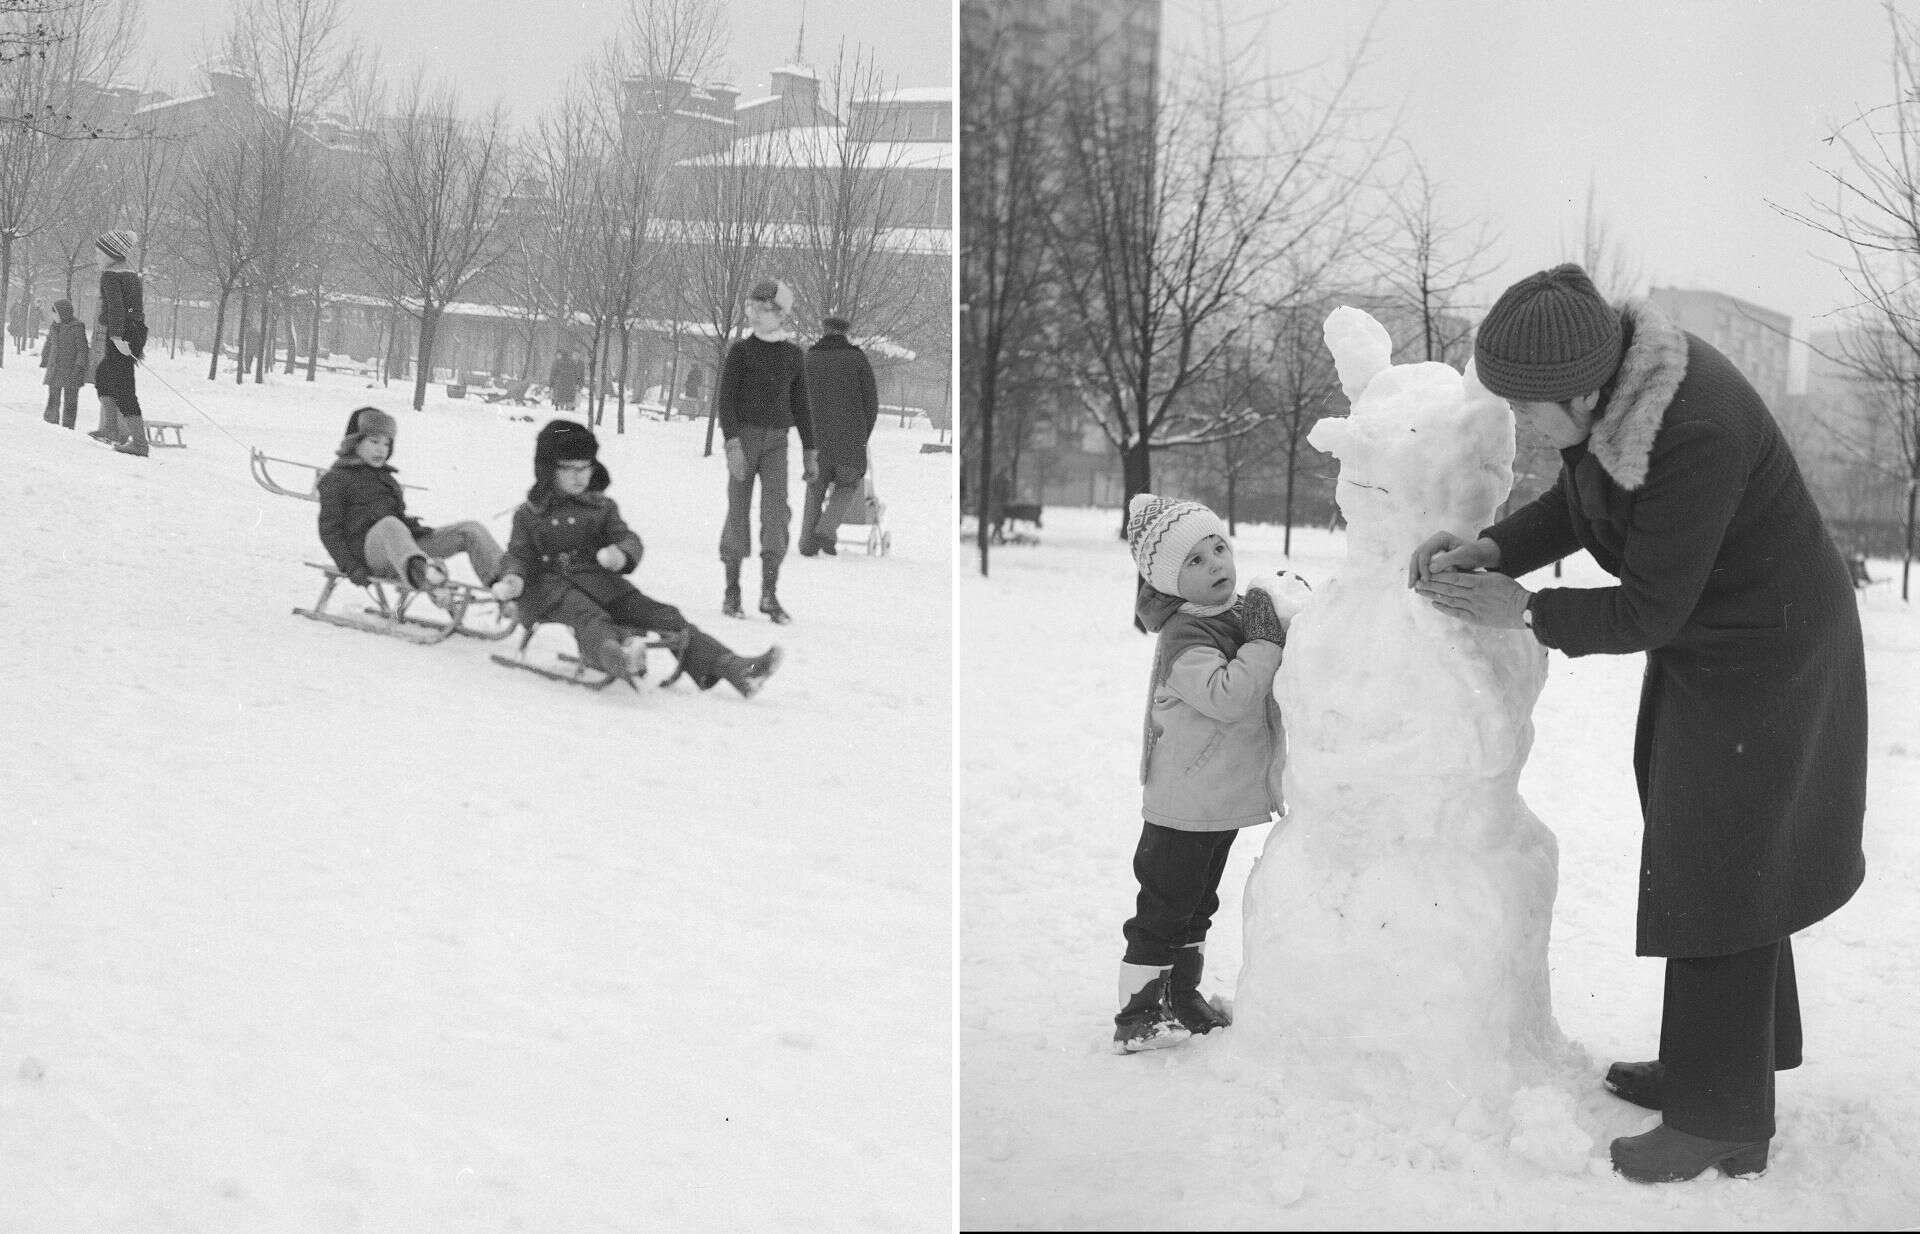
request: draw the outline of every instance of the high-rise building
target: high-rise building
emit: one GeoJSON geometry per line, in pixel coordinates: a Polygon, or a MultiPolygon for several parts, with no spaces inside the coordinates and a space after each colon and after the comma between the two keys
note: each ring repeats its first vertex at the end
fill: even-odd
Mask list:
{"type": "Polygon", "coordinates": [[[1698,336],[1725,355],[1745,376],[1769,407],[1778,412],[1788,392],[1788,371],[1792,318],[1720,292],[1656,286],[1650,289],[1648,299],[1660,307],[1685,330],[1698,336]]]}

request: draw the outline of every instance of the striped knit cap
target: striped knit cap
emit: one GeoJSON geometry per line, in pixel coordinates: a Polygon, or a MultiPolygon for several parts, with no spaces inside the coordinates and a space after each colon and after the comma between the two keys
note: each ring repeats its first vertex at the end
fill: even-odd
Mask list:
{"type": "Polygon", "coordinates": [[[1617,369],[1623,349],[1620,313],[1608,304],[1580,265],[1569,263],[1531,275],[1508,288],[1495,303],[1476,333],[1474,355],[1476,372],[1482,385],[1497,397],[1526,401],[1563,402],[1600,389],[1617,369]]]}
{"type": "Polygon", "coordinates": [[[132,231],[123,229],[115,229],[104,233],[97,238],[96,244],[99,249],[115,260],[127,260],[138,239],[132,231]]]}
{"type": "Polygon", "coordinates": [[[1227,539],[1226,525],[1214,512],[1198,502],[1166,498],[1143,492],[1130,500],[1127,532],[1129,546],[1141,577],[1159,592],[1178,596],[1178,576],[1188,555],[1201,540],[1214,535],[1227,539]]]}

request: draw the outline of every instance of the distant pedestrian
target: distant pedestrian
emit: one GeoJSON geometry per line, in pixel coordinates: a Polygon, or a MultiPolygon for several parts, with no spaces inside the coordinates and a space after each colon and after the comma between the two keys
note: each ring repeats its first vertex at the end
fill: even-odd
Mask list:
{"type": "Polygon", "coordinates": [[[8,327],[14,341],[17,353],[27,351],[30,336],[29,331],[29,306],[24,298],[12,307],[8,319],[8,327]]]}
{"type": "Polygon", "coordinates": [[[722,614],[742,616],[741,565],[751,549],[750,510],[756,479],[760,485],[762,588],[758,609],[780,625],[791,621],[776,595],[778,575],[789,541],[788,431],[798,429],[805,463],[804,477],[814,482],[813,433],[805,370],[805,355],[782,328],[793,299],[790,286],[769,278],[755,284],[744,307],[752,333],[728,347],[716,396],[716,413],[723,436],[729,477],[727,514],[718,549],[726,572],[722,614]]]}
{"type": "Polygon", "coordinates": [[[851,323],[845,317],[829,316],[822,320],[823,336],[808,351],[805,358],[807,393],[812,419],[814,445],[813,474],[806,486],[798,549],[803,557],[819,552],[837,556],[838,530],[861,489],[868,467],[867,446],[878,416],[877,389],[872,367],[864,351],[848,339],[851,323]]]}
{"type": "Polygon", "coordinates": [[[570,350],[564,348],[559,351],[551,365],[548,380],[551,402],[556,410],[572,410],[585,377],[584,367],[580,359],[573,356],[570,350]]]}
{"type": "Polygon", "coordinates": [[[149,451],[135,380],[135,363],[142,355],[147,337],[141,277],[126,265],[137,238],[130,230],[112,230],[96,239],[96,262],[100,269],[98,328],[93,339],[93,381],[101,408],[101,426],[92,436],[116,442],[116,451],[145,458],[149,451]]]}
{"type": "Polygon", "coordinates": [[[76,426],[79,387],[86,382],[90,363],[88,337],[84,324],[75,317],[71,300],[61,299],[52,304],[57,319],[48,330],[41,354],[40,365],[46,372],[44,380],[48,390],[44,419],[48,423],[61,425],[70,430],[76,426]]]}

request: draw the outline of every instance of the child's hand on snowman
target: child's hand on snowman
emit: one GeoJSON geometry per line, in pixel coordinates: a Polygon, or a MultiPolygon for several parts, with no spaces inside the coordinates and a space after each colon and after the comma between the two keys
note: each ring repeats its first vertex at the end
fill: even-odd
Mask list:
{"type": "Polygon", "coordinates": [[[1249,591],[1258,590],[1264,593],[1271,602],[1274,612],[1284,627],[1289,625],[1293,619],[1312,600],[1312,589],[1303,577],[1294,572],[1282,569],[1271,576],[1257,576],[1249,581],[1249,591]]]}

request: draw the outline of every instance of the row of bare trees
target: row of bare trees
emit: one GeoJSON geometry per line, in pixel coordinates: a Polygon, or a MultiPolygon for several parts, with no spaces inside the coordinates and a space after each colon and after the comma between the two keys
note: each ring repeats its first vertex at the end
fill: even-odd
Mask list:
{"type": "Polygon", "coordinates": [[[113,225],[139,230],[148,272],[175,295],[203,295],[215,304],[209,379],[217,378],[232,330],[233,380],[263,381],[283,349],[289,373],[303,342],[311,379],[328,299],[352,292],[390,305],[387,356],[412,324],[413,406],[422,406],[447,309],[477,297],[507,310],[520,326],[522,376],[532,367],[539,328],[554,325],[588,355],[596,422],[612,388],[624,429],[630,355],[638,327],[694,332],[711,341],[715,365],[739,330],[740,304],[754,280],[775,275],[795,285],[803,314],[840,313],[869,331],[944,348],[951,297],[942,227],[902,227],[905,148],[871,123],[879,109],[855,107],[889,85],[868,52],[842,50],[826,79],[821,105],[839,121],[747,136],[719,155],[693,159],[674,136],[680,84],[716,77],[727,40],[722,0],[627,0],[618,37],[579,72],[554,110],[517,132],[500,109],[468,117],[456,93],[418,78],[389,88],[377,59],[343,34],[344,0],[246,0],[236,5],[192,128],[141,123],[141,113],[112,115],[99,83],[124,77],[133,40],[132,0],[0,0],[0,32],[43,20],[53,28],[34,56],[0,64],[11,120],[0,120],[0,301],[13,302],[9,261],[22,244],[69,283],[88,258],[90,237],[113,225]]]}

